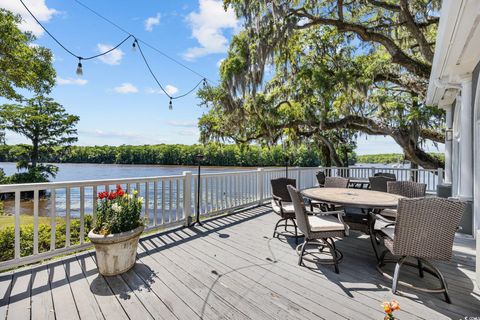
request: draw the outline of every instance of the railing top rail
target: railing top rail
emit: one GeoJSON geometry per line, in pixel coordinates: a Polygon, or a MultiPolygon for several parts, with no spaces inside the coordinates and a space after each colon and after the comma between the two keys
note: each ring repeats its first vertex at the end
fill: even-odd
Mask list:
{"type": "Polygon", "coordinates": [[[37,183],[11,184],[4,184],[0,185],[0,192],[29,191],[38,190],[53,189],[57,189],[69,187],[77,187],[98,186],[118,184],[122,184],[142,182],[151,182],[160,180],[173,179],[182,179],[184,175],[172,175],[168,176],[160,176],[146,177],[126,178],[108,179],[90,180],[68,181],[37,183]]]}

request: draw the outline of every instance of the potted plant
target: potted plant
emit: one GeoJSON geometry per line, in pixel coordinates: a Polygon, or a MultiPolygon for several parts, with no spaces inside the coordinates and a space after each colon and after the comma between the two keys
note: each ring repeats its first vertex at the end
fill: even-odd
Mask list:
{"type": "Polygon", "coordinates": [[[123,191],[121,186],[117,185],[116,190],[100,192],[98,196],[96,211],[96,217],[93,229],[89,232],[88,237],[95,247],[96,252],[97,264],[100,274],[107,276],[117,275],[126,272],[135,264],[136,254],[139,238],[144,229],[144,222],[141,217],[143,198],[138,196],[138,192],[134,190],[129,194],[123,191]]]}

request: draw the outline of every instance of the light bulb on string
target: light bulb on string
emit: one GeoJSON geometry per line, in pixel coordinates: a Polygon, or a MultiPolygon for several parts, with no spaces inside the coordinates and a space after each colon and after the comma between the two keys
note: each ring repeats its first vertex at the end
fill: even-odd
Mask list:
{"type": "Polygon", "coordinates": [[[170,97],[169,108],[169,110],[173,110],[172,97],[170,97]]]}
{"type": "Polygon", "coordinates": [[[137,41],[136,38],[132,44],[132,51],[135,52],[136,52],[137,44],[136,45],[137,41]]]}
{"type": "Polygon", "coordinates": [[[203,87],[206,87],[207,85],[207,81],[204,77],[203,82],[203,87]]]}
{"type": "Polygon", "coordinates": [[[76,75],[79,76],[83,76],[83,67],[81,62],[81,58],[79,58],[79,60],[76,71],[76,75]]]}

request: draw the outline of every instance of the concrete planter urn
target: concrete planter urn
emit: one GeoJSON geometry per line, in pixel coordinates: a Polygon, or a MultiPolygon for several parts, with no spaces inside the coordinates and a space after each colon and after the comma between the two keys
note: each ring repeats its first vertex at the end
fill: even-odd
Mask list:
{"type": "Polygon", "coordinates": [[[89,232],[88,237],[96,249],[97,265],[100,274],[107,276],[114,276],[125,272],[134,266],[136,259],[136,254],[139,238],[144,229],[144,220],[141,216],[143,202],[143,198],[138,196],[138,190],[133,190],[130,194],[124,191],[121,185],[117,185],[115,190],[99,192],[97,196],[96,219],[94,220],[93,229],[89,232]]]}
{"type": "Polygon", "coordinates": [[[136,261],[136,253],[140,235],[141,235],[144,229],[144,226],[139,226],[133,230],[114,234],[103,235],[92,232],[93,230],[89,232],[88,236],[91,242],[94,244],[96,252],[97,266],[100,274],[107,276],[114,276],[125,272],[132,268],[136,261]]]}

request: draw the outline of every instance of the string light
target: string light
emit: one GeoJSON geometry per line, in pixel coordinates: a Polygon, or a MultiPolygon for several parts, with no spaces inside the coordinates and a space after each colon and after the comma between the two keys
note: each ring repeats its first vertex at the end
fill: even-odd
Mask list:
{"type": "MultiPolygon", "coordinates": [[[[169,97],[169,110],[173,110],[173,99],[178,99],[190,94],[202,83],[204,87],[207,86],[207,79],[205,77],[201,80],[190,90],[184,94],[176,96],[171,96],[163,87],[153,72],[141,48],[139,40],[134,36],[114,23],[77,0],[75,1],[103,19],[112,24],[119,29],[128,34],[129,35],[115,46],[104,52],[88,57],[83,57],[74,53],[65,46],[51,33],[43,25],[30,10],[22,0],[19,0],[21,3],[32,17],[49,36],[63,49],[78,60],[76,71],[77,76],[83,76],[83,69],[82,60],[87,60],[94,59],[107,54],[115,50],[125,43],[128,39],[133,38],[134,40],[132,44],[132,51],[136,51],[137,47],[140,52],[144,62],[152,76],[161,90],[169,97]]],[[[191,69],[165,54],[151,45],[142,41],[145,45],[167,57],[178,64],[198,75],[200,74],[191,69]]]]}
{"type": "Polygon", "coordinates": [[[79,76],[83,76],[83,67],[81,61],[82,60],[80,57],[79,59],[76,71],[76,75],[79,76]]]}

